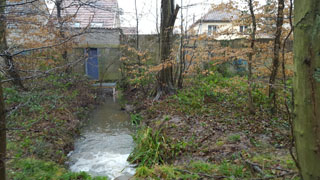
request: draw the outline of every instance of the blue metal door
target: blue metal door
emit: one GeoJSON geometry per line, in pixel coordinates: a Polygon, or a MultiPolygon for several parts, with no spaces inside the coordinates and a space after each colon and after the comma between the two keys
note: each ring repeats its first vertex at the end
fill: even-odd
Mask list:
{"type": "Polygon", "coordinates": [[[88,54],[88,59],[86,63],[86,74],[92,79],[98,80],[99,78],[99,69],[98,56],[98,52],[97,48],[90,48],[88,54]]]}

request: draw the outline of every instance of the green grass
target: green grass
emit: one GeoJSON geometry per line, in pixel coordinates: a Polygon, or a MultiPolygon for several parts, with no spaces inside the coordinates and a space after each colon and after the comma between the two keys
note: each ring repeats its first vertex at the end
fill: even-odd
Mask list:
{"type": "Polygon", "coordinates": [[[233,134],[228,136],[228,141],[233,142],[231,143],[239,142],[241,137],[239,134],[233,134]]]}
{"type": "Polygon", "coordinates": [[[131,122],[132,124],[137,126],[140,125],[140,124],[143,119],[141,115],[137,113],[138,114],[132,114],[130,115],[131,119],[131,122]]]}
{"type": "Polygon", "coordinates": [[[107,178],[105,177],[96,177],[92,178],[91,176],[84,172],[76,173],[70,172],[63,167],[55,163],[56,162],[38,160],[36,159],[26,158],[28,159],[22,159],[16,160],[12,162],[14,171],[15,172],[9,171],[8,176],[9,174],[9,179],[16,180],[107,180],[107,178]]]}

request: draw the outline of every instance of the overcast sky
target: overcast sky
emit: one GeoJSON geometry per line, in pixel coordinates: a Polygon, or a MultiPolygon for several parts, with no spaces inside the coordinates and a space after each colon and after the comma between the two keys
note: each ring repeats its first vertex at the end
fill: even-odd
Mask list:
{"type": "MultiPolygon", "coordinates": [[[[156,32],[156,11],[157,7],[156,5],[158,1],[158,9],[160,8],[160,4],[161,0],[137,0],[137,5],[139,21],[139,33],[145,34],[154,33],[156,32]]],[[[183,6],[190,5],[195,5],[188,8],[183,8],[183,13],[185,17],[183,18],[188,20],[188,24],[191,25],[194,16],[196,20],[207,12],[213,2],[218,3],[222,0],[183,0],[183,6]]],[[[135,3],[134,5],[135,0],[118,0],[119,6],[125,12],[121,17],[121,25],[123,26],[136,27],[135,12],[135,3]]],[[[175,3],[181,5],[181,0],[175,0],[175,3]]],[[[180,23],[180,15],[178,15],[177,23],[180,23]]],[[[160,9],[158,13],[160,17],[160,9]]]]}
{"type": "MultiPolygon", "coordinates": [[[[137,0],[137,5],[139,21],[139,33],[144,34],[156,33],[156,17],[157,1],[158,3],[158,13],[160,17],[160,6],[161,0],[137,0]]],[[[182,0],[183,6],[182,12],[183,12],[185,22],[189,27],[193,22],[193,18],[195,21],[197,20],[206,13],[207,13],[210,8],[212,4],[218,4],[222,2],[227,2],[230,0],[182,0]],[[184,6],[190,6],[187,8],[184,6]]],[[[119,7],[123,10],[123,15],[121,15],[121,27],[136,27],[135,4],[135,0],[118,0],[119,7]]],[[[180,13],[177,20],[175,24],[180,24],[180,13]]],[[[181,5],[181,0],[175,0],[175,3],[181,5]]],[[[256,0],[262,3],[266,0],[256,0]]],[[[233,0],[238,1],[240,0],[233,0]]]]}
{"type": "MultiPolygon", "coordinates": [[[[137,5],[139,20],[139,33],[145,34],[154,33],[156,32],[156,11],[157,7],[156,5],[158,1],[158,7],[160,7],[161,0],[137,0],[137,5]]],[[[230,0],[182,0],[183,7],[190,5],[188,8],[182,8],[185,22],[188,26],[193,23],[193,19],[198,20],[202,16],[207,13],[210,8],[212,4],[219,4],[222,2],[227,2],[230,0]]],[[[119,6],[123,11],[125,13],[121,17],[121,25],[124,27],[136,27],[135,12],[135,0],[118,0],[119,6]]],[[[180,24],[180,13],[177,20],[175,25],[180,24]]],[[[181,5],[181,0],[175,0],[175,3],[181,5]]],[[[263,4],[266,0],[256,0],[263,4]]],[[[232,0],[237,2],[238,0],[232,0]]],[[[158,13],[160,14],[160,9],[158,13]]],[[[244,5],[246,6],[246,2],[244,5]]]]}

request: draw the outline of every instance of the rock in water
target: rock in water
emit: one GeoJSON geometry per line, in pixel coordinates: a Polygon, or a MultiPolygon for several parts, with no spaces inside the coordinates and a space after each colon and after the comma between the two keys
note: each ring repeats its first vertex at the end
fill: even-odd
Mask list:
{"type": "Polygon", "coordinates": [[[128,175],[123,175],[118,177],[117,177],[113,180],[129,180],[133,177],[132,176],[128,175]]]}

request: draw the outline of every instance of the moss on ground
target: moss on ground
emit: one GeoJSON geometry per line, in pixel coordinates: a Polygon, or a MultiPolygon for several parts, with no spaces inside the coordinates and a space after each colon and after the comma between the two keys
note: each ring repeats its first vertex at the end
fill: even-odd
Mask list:
{"type": "Polygon", "coordinates": [[[92,178],[91,176],[84,172],[75,173],[67,171],[64,167],[51,161],[46,161],[28,158],[24,159],[15,160],[12,164],[11,170],[9,173],[9,179],[18,180],[53,180],[107,180],[107,178],[105,177],[96,177],[92,178]]]}

